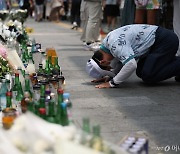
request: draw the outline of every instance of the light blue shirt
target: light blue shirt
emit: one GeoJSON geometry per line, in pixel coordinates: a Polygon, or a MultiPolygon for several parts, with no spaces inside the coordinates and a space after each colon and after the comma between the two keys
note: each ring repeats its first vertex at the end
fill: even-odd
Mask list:
{"type": "Polygon", "coordinates": [[[158,27],[158,26],[153,25],[139,24],[132,24],[134,25],[129,25],[121,27],[109,33],[105,38],[102,43],[101,49],[104,49],[104,51],[109,52],[115,57],[119,59],[122,63],[123,65],[127,63],[130,60],[134,58],[137,59],[141,56],[147,53],[152,45],[154,44],[155,40],[155,33],[158,27]]]}

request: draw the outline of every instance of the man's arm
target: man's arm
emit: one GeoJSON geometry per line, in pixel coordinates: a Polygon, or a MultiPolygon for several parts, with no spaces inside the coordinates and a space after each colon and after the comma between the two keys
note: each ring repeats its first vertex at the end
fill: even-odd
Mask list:
{"type": "Polygon", "coordinates": [[[134,58],[132,59],[124,65],[120,71],[113,79],[108,82],[100,84],[101,85],[97,85],[94,87],[99,88],[105,88],[116,87],[121,83],[123,82],[130,77],[132,73],[136,70],[137,66],[137,63],[135,59],[134,58]]]}

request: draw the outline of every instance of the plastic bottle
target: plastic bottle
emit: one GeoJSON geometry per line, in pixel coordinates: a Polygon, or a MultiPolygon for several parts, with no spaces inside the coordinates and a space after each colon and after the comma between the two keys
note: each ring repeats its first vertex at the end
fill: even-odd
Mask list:
{"type": "Polygon", "coordinates": [[[0,106],[1,110],[5,109],[6,107],[6,102],[7,104],[6,97],[6,93],[8,89],[7,88],[6,83],[6,79],[2,79],[2,81],[0,91],[0,106]]]}
{"type": "Polygon", "coordinates": [[[63,93],[63,102],[66,103],[67,107],[67,111],[69,122],[69,124],[72,124],[73,123],[72,114],[72,103],[70,99],[70,93],[63,93]]]}

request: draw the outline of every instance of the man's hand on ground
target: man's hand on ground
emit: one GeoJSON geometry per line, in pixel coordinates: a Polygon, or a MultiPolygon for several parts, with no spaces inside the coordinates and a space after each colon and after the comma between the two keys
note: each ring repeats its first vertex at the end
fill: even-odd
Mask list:
{"type": "Polygon", "coordinates": [[[98,89],[105,88],[111,88],[110,84],[108,83],[110,82],[106,82],[95,86],[95,88],[100,88],[98,89]]]}

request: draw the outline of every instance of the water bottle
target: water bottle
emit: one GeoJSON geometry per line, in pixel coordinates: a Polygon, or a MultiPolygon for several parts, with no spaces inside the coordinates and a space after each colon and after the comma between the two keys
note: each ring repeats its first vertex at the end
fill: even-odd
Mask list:
{"type": "Polygon", "coordinates": [[[63,102],[67,104],[67,111],[69,122],[69,124],[72,124],[73,123],[72,114],[72,103],[70,99],[70,94],[68,93],[63,93],[63,102]]]}

